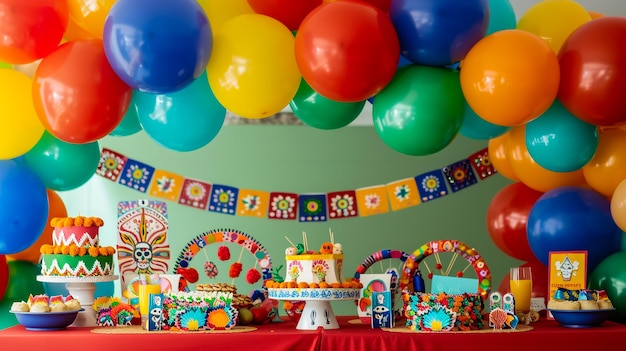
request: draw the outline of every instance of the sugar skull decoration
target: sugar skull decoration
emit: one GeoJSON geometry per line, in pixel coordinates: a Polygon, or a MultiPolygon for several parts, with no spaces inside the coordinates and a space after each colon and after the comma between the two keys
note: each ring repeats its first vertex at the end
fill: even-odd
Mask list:
{"type": "Polygon", "coordinates": [[[167,231],[168,227],[166,218],[167,212],[165,203],[160,201],[140,200],[141,201],[119,202],[118,207],[118,228],[119,234],[117,247],[118,252],[119,271],[123,278],[127,273],[146,274],[166,274],[168,270],[168,264],[170,256],[169,245],[167,241],[167,231]]]}

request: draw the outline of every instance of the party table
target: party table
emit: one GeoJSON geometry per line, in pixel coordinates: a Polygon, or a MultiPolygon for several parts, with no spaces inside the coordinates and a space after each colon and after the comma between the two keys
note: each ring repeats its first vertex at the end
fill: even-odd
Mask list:
{"type": "Polygon", "coordinates": [[[252,349],[263,350],[356,351],[366,350],[389,351],[406,350],[427,351],[434,350],[443,351],[469,348],[492,349],[502,347],[509,351],[555,348],[566,350],[607,350],[620,345],[626,333],[626,326],[609,321],[598,327],[582,329],[572,329],[563,327],[553,321],[540,321],[532,324],[533,330],[522,332],[479,332],[457,333],[393,332],[376,329],[371,329],[367,324],[355,323],[356,317],[338,316],[339,329],[298,330],[294,321],[257,325],[254,331],[238,333],[213,333],[191,332],[182,333],[164,332],[131,334],[123,333],[115,334],[94,332],[92,327],[72,327],[59,331],[29,331],[20,326],[16,326],[0,331],[0,349],[8,351],[29,351],[33,350],[62,351],[75,348],[79,345],[92,351],[108,351],[126,346],[146,348],[152,351],[190,351],[205,350],[248,351],[252,349]]]}

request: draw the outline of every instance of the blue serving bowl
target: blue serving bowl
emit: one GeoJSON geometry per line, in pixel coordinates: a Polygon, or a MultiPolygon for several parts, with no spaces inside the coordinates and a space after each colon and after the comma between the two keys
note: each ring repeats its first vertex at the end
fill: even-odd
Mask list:
{"type": "Polygon", "coordinates": [[[565,327],[576,328],[580,328],[595,327],[600,325],[606,321],[615,309],[585,310],[559,310],[549,309],[555,320],[565,327]]]}
{"type": "Polygon", "coordinates": [[[83,309],[78,310],[59,312],[38,313],[9,311],[14,314],[18,322],[28,330],[35,330],[39,331],[44,330],[63,330],[74,322],[79,312],[84,311],[84,307],[83,309]]]}

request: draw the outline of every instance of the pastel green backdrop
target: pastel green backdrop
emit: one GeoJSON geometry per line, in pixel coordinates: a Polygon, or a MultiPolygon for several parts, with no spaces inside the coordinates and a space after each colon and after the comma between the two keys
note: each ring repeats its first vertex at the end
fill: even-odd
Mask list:
{"type": "MultiPolygon", "coordinates": [[[[468,157],[475,152],[488,146],[486,141],[469,139],[459,135],[447,148],[433,155],[418,157],[401,154],[386,146],[372,127],[362,126],[343,128],[330,131],[301,126],[236,125],[224,127],[213,141],[201,149],[186,153],[169,150],[157,144],[142,131],[131,136],[119,137],[109,136],[99,141],[100,145],[152,166],[190,178],[242,188],[300,193],[324,193],[384,184],[434,170],[468,157]]],[[[285,236],[296,242],[302,242],[302,231],[306,232],[309,246],[316,249],[329,238],[329,228],[333,231],[336,242],[342,243],[345,255],[344,276],[351,277],[359,264],[372,253],[384,249],[397,249],[410,253],[429,240],[456,239],[474,247],[486,260],[492,272],[495,289],[511,267],[522,263],[500,251],[491,240],[486,227],[486,212],[493,196],[511,181],[497,174],[456,193],[409,208],[384,214],[314,223],[228,215],[200,210],[167,201],[169,225],[168,238],[171,250],[170,271],[182,249],[192,238],[205,232],[222,228],[239,230],[257,239],[270,253],[273,268],[285,264],[284,251],[290,245],[285,236]]],[[[67,208],[69,216],[100,216],[105,223],[100,232],[102,245],[116,245],[117,202],[144,199],[160,200],[95,175],[87,183],[76,189],[59,193],[67,208]]],[[[253,288],[245,280],[246,269],[253,267],[251,254],[243,253],[244,270],[235,283],[240,293],[247,293],[253,288]]],[[[355,305],[350,301],[332,302],[336,315],[356,315],[355,305]]],[[[220,267],[219,276],[211,281],[199,265],[201,282],[232,282],[227,273],[228,265],[220,267]]],[[[219,264],[216,254],[218,244],[206,248],[207,256],[200,252],[192,261],[206,262],[206,257],[219,264]]],[[[241,253],[237,247],[230,247],[232,264],[241,253]]],[[[381,274],[382,270],[372,266],[368,272],[381,274]]],[[[120,295],[119,282],[114,290],[120,295]]],[[[466,277],[476,277],[468,270],[466,277]]]]}

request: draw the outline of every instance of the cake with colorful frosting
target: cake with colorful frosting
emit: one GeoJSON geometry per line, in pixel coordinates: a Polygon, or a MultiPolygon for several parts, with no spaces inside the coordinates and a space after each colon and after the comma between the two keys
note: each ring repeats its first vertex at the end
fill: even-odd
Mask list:
{"type": "Polygon", "coordinates": [[[335,243],[331,235],[331,241],[322,243],[320,247],[319,251],[309,250],[306,244],[294,244],[290,241],[293,246],[288,247],[285,252],[286,268],[285,277],[275,277],[266,283],[268,288],[311,289],[322,288],[320,289],[333,288],[356,289],[363,287],[356,279],[345,279],[343,275],[343,265],[344,255],[341,243],[335,243]]]}
{"type": "Polygon", "coordinates": [[[114,271],[113,267],[113,257],[116,251],[112,246],[100,246],[99,239],[99,230],[104,224],[102,219],[97,217],[85,217],[79,216],[74,218],[70,217],[64,218],[53,218],[50,224],[54,229],[52,235],[52,245],[46,244],[41,246],[40,251],[42,255],[41,266],[41,275],[48,276],[83,277],[112,275],[114,271]]]}

